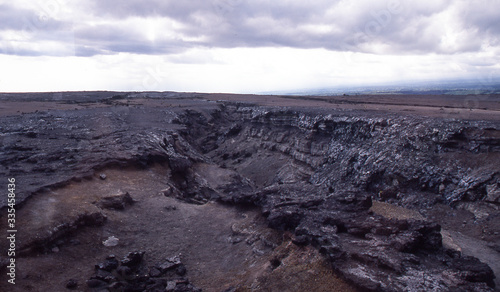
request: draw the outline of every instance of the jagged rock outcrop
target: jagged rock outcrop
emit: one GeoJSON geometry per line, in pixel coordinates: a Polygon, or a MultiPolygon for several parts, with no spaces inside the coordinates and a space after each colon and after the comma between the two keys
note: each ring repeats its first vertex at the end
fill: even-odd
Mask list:
{"type": "Polygon", "coordinates": [[[442,248],[440,225],[431,222],[402,220],[389,220],[369,212],[372,198],[415,208],[424,208],[439,203],[455,204],[464,201],[485,201],[495,193],[493,186],[498,183],[498,167],[493,164],[471,167],[463,160],[448,160],[449,153],[466,153],[483,159],[499,151],[498,132],[488,123],[434,120],[403,117],[381,117],[304,113],[299,111],[236,106],[216,115],[222,122],[206,120],[200,113],[189,112],[183,117],[197,124],[180,133],[215,163],[234,170],[251,182],[239,184],[240,192],[219,190],[221,201],[235,204],[253,204],[261,206],[271,227],[282,230],[292,230],[295,234],[294,242],[300,245],[312,244],[330,259],[334,269],[347,279],[365,289],[390,291],[448,289],[487,290],[494,286],[494,273],[487,265],[471,258],[461,257],[442,248]],[[208,136],[196,135],[200,131],[215,133],[208,136]],[[461,270],[459,262],[469,267],[466,273],[461,270]],[[224,125],[214,129],[210,124],[224,125]]]}
{"type": "MultiPolygon", "coordinates": [[[[156,138],[163,135],[169,127],[175,127],[172,122],[176,115],[168,109],[148,110],[123,106],[116,106],[111,108],[94,108],[87,110],[65,110],[29,113],[21,115],[2,117],[0,122],[1,142],[0,147],[1,159],[0,176],[5,177],[15,177],[19,181],[16,199],[21,202],[32,194],[46,187],[55,187],[63,185],[71,180],[81,180],[89,177],[97,170],[108,166],[147,165],[155,161],[165,161],[166,157],[156,138]]],[[[6,206],[6,197],[0,197],[0,206],[6,206]]]]}

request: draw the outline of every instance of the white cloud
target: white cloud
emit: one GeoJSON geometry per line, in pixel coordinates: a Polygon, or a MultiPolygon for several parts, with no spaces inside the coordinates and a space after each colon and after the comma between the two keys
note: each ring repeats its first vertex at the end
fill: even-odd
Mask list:
{"type": "Polygon", "coordinates": [[[334,52],[323,49],[313,49],[309,50],[286,48],[244,48],[240,49],[194,49],[173,56],[141,55],[127,53],[97,56],[91,58],[77,57],[34,57],[28,58],[0,55],[0,62],[13,70],[0,70],[0,91],[49,91],[95,89],[144,91],[151,90],[159,90],[256,93],[266,91],[368,84],[401,80],[424,80],[439,79],[444,76],[457,78],[466,77],[468,72],[488,76],[489,72],[498,73],[500,69],[495,55],[484,54],[480,59],[486,64],[474,64],[478,60],[472,52],[459,55],[422,55],[418,56],[382,55],[346,52],[334,52]]]}

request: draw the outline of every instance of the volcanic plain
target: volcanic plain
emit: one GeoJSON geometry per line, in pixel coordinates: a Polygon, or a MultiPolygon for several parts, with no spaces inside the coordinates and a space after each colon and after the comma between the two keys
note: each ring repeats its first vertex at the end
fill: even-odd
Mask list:
{"type": "Polygon", "coordinates": [[[291,96],[158,92],[57,92],[53,93],[0,93],[0,171],[2,194],[0,198],[0,228],[3,234],[13,234],[11,209],[15,209],[15,254],[9,253],[13,243],[4,235],[0,241],[0,291],[498,291],[500,268],[500,95],[403,95],[291,96]],[[14,183],[15,207],[7,194],[14,183]],[[8,267],[14,259],[15,269],[8,267]]]}

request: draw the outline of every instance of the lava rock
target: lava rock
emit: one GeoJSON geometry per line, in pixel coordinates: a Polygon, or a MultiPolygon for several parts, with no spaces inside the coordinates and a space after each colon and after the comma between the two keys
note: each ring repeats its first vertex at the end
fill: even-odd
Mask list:
{"type": "Polygon", "coordinates": [[[96,205],[103,209],[124,210],[127,205],[131,205],[135,202],[128,192],[125,192],[120,194],[108,197],[105,197],[100,200],[96,203],[96,205]]]}
{"type": "Polygon", "coordinates": [[[74,279],[69,279],[67,283],[66,284],[66,288],[72,290],[77,288],[78,286],[78,281],[74,279]]]}
{"type": "Polygon", "coordinates": [[[133,274],[133,270],[130,267],[126,266],[119,266],[116,270],[116,271],[119,275],[123,277],[127,277],[133,274]]]}
{"type": "Polygon", "coordinates": [[[108,283],[113,281],[116,280],[116,277],[111,273],[107,271],[99,269],[97,269],[95,273],[91,277],[91,279],[97,279],[108,283]]]}
{"type": "Polygon", "coordinates": [[[93,278],[88,280],[87,281],[87,286],[90,288],[96,289],[99,288],[104,288],[108,286],[108,283],[99,279],[93,278]]]}
{"type": "Polygon", "coordinates": [[[150,269],[149,274],[152,277],[159,277],[163,274],[162,273],[158,268],[154,267],[150,269]]]}
{"type": "Polygon", "coordinates": [[[114,270],[119,267],[119,263],[118,261],[114,255],[111,255],[107,257],[105,261],[96,265],[95,268],[98,269],[110,272],[114,270]]]}
{"type": "Polygon", "coordinates": [[[292,243],[299,246],[305,246],[309,244],[309,237],[305,235],[297,235],[299,236],[295,236],[292,240],[292,243]]]}
{"type": "Polygon", "coordinates": [[[129,289],[130,287],[127,282],[123,281],[118,281],[116,282],[110,283],[107,288],[108,288],[109,291],[128,291],[125,289],[129,289]]]}
{"type": "Polygon", "coordinates": [[[119,240],[118,238],[114,236],[111,236],[106,239],[106,240],[102,242],[104,246],[109,247],[113,247],[118,245],[119,244],[119,240]]]}
{"type": "Polygon", "coordinates": [[[419,225],[416,229],[419,234],[419,239],[422,245],[422,248],[426,250],[438,250],[442,247],[442,243],[441,226],[436,223],[427,223],[419,225]]]}
{"type": "MultiPolygon", "coordinates": [[[[181,194],[179,190],[174,186],[170,184],[167,184],[167,185],[164,189],[160,191],[160,194],[163,194],[164,196],[171,197],[177,197],[181,196],[181,194]]],[[[171,206],[173,207],[175,207],[176,206],[171,206]]],[[[170,206],[166,206],[169,207],[171,207],[170,206]]]]}
{"type": "Polygon", "coordinates": [[[179,156],[172,156],[168,158],[168,160],[169,166],[172,171],[173,172],[177,174],[185,174],[191,168],[193,164],[191,160],[187,157],[182,156],[178,155],[179,156]]]}
{"type": "Polygon", "coordinates": [[[137,251],[135,252],[131,252],[121,260],[121,264],[122,266],[126,266],[132,269],[136,269],[141,263],[145,252],[141,251],[137,251]]]}
{"type": "Polygon", "coordinates": [[[486,194],[485,201],[489,202],[494,203],[500,204],[500,190],[499,183],[495,184],[489,185],[486,186],[486,194]]]}
{"type": "Polygon", "coordinates": [[[370,209],[372,205],[372,200],[370,195],[366,193],[351,191],[341,191],[343,192],[334,193],[334,195],[327,199],[326,205],[334,205],[338,208],[340,207],[346,211],[353,212],[358,212],[365,211],[370,209]]]}
{"type": "Polygon", "coordinates": [[[409,228],[409,229],[391,237],[393,238],[392,245],[398,250],[404,252],[408,252],[413,253],[417,251],[422,249],[427,250],[439,250],[442,246],[442,237],[440,232],[441,228],[438,224],[434,223],[420,222],[411,222],[409,228]]]}
{"type": "Polygon", "coordinates": [[[331,242],[329,242],[321,246],[320,245],[319,252],[327,257],[330,261],[334,261],[341,258],[345,256],[346,252],[343,249],[338,243],[329,241],[331,242]]]}
{"type": "Polygon", "coordinates": [[[270,227],[280,230],[294,230],[300,223],[303,217],[303,213],[300,209],[296,208],[277,208],[272,210],[267,219],[270,227]]]}
{"type": "Polygon", "coordinates": [[[169,257],[164,264],[159,265],[165,270],[161,270],[156,266],[148,268],[139,267],[143,262],[144,252],[129,252],[120,263],[114,274],[101,268],[105,268],[110,269],[109,264],[114,268],[117,262],[115,256],[111,255],[107,257],[105,262],[97,265],[95,274],[87,281],[87,286],[94,291],[101,289],[104,291],[195,291],[197,292],[202,290],[191,284],[187,278],[178,278],[183,276],[188,272],[181,262],[179,256],[169,257]],[[149,270],[149,273],[142,273],[149,270]]]}
{"type": "Polygon", "coordinates": [[[173,257],[167,258],[164,262],[155,266],[158,269],[163,273],[167,271],[175,268],[182,264],[180,258],[181,257],[175,256],[173,257]]]}
{"type": "Polygon", "coordinates": [[[181,264],[181,265],[177,267],[175,273],[180,276],[185,276],[185,275],[187,272],[187,270],[184,265],[181,264]]]}
{"type": "Polygon", "coordinates": [[[167,286],[166,284],[165,291],[167,292],[171,292],[175,291],[176,285],[177,285],[176,281],[168,281],[167,286]]]}
{"type": "Polygon", "coordinates": [[[91,213],[87,213],[80,215],[79,216],[76,222],[76,225],[87,226],[100,226],[104,225],[107,220],[107,216],[101,212],[95,212],[91,213]]]}
{"type": "Polygon", "coordinates": [[[170,206],[166,206],[163,208],[167,211],[173,211],[177,210],[177,207],[176,206],[168,205],[170,206]]]}
{"type": "Polygon", "coordinates": [[[460,275],[464,280],[472,282],[483,282],[487,283],[490,287],[494,288],[495,286],[494,279],[496,278],[491,268],[487,265],[481,262],[476,258],[466,256],[452,260],[451,265],[454,268],[460,271],[460,275]]]}

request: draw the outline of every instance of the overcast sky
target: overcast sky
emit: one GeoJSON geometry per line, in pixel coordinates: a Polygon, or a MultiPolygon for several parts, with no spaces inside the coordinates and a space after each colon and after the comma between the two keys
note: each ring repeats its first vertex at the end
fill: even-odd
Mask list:
{"type": "Polygon", "coordinates": [[[500,0],[440,0],[422,1],[388,0],[325,1],[253,0],[28,0],[5,1],[0,0],[0,91],[132,90],[136,91],[157,90],[212,92],[257,92],[393,82],[400,80],[427,80],[469,78],[485,83],[500,76],[500,0]]]}

